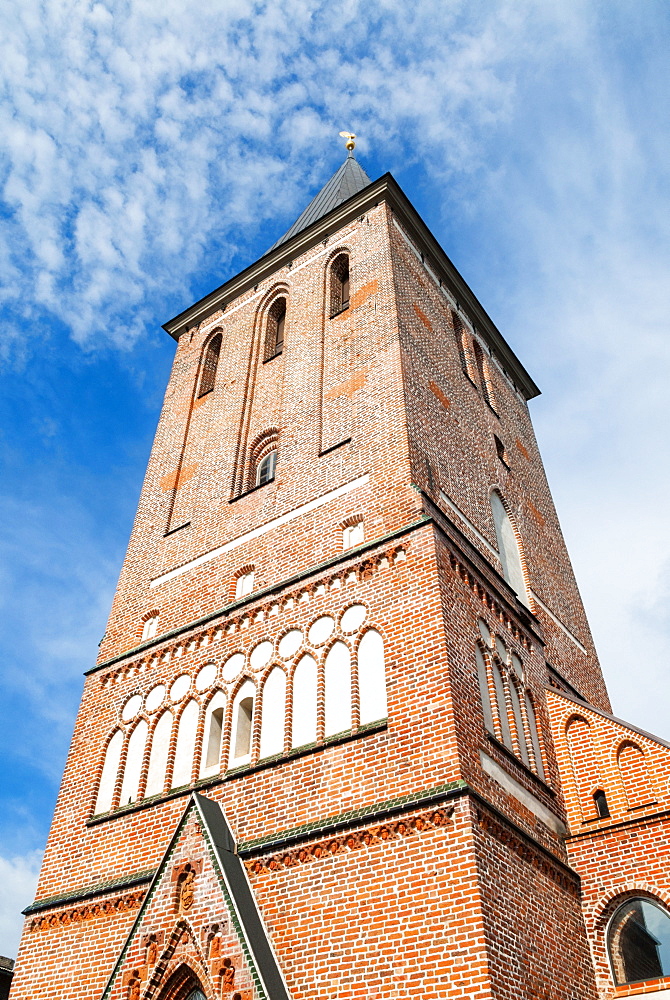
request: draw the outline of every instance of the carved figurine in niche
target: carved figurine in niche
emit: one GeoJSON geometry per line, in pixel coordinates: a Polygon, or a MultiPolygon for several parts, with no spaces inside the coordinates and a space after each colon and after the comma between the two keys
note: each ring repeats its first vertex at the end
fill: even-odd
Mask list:
{"type": "Polygon", "coordinates": [[[213,937],[211,938],[209,954],[210,958],[219,958],[221,955],[221,947],[222,941],[220,933],[215,933],[213,937]]]}
{"type": "Polygon", "coordinates": [[[128,994],[128,1000],[140,1000],[140,995],[141,981],[136,978],[129,983],[128,994]]]}
{"type": "Polygon", "coordinates": [[[147,965],[155,965],[158,958],[158,945],[155,936],[152,935],[146,947],[146,961],[147,965]]]}
{"type": "Polygon", "coordinates": [[[222,966],[220,970],[220,974],[222,977],[222,993],[228,993],[233,991],[234,985],[235,969],[230,958],[225,958],[222,966]]]}
{"type": "Polygon", "coordinates": [[[178,898],[178,908],[179,912],[188,912],[192,907],[194,900],[194,893],[195,873],[193,869],[189,867],[180,877],[179,881],[178,898]]]}

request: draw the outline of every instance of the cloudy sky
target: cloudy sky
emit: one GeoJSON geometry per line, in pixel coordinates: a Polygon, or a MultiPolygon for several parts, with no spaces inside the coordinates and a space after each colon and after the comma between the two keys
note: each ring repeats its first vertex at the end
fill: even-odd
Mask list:
{"type": "Polygon", "coordinates": [[[20,908],[30,901],[86,669],[94,662],[126,543],[174,348],[160,324],[255,259],[282,233],[343,158],[339,129],[360,133],[357,155],[372,178],[391,170],[545,393],[532,406],[538,437],[617,713],[669,739],[667,653],[670,642],[670,534],[668,530],[670,317],[668,167],[670,8],[665,0],[366,0],[220,0],[161,0],[26,0],[3,8],[0,27],[0,310],[0,621],[4,686],[0,826],[0,954],[15,955],[20,908]]]}

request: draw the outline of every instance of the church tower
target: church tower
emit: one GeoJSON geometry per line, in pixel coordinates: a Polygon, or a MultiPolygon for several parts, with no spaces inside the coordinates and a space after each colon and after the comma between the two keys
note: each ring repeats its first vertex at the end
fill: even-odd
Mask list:
{"type": "MultiPolygon", "coordinates": [[[[609,746],[620,740],[644,787],[643,755],[655,755],[657,776],[667,767],[667,747],[614,720],[534,436],[527,405],[539,389],[390,174],[372,183],[350,150],[346,160],[286,234],[261,259],[166,324],[176,355],[121,576],[97,664],[89,670],[35,901],[29,907],[11,1000],[62,996],[72,1000],[215,1000],[380,1000],[416,997],[479,1000],[584,1000],[619,995],[630,974],[609,967],[595,902],[606,868],[627,900],[652,897],[615,872],[618,830],[663,813],[668,780],[632,801],[610,791],[609,746]],[[610,838],[604,859],[596,838],[610,838]]],[[[664,957],[647,942],[644,980],[662,979],[664,957]]],[[[658,862],[658,900],[668,888],[667,868],[658,862]]]]}

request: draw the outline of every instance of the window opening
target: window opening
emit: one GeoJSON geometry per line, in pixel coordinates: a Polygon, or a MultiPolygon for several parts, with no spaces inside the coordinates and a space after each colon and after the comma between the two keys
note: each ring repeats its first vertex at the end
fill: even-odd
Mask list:
{"type": "Polygon", "coordinates": [[[145,620],[143,625],[142,636],[142,641],[155,637],[157,629],[158,614],[154,614],[145,620]]]}
{"type": "Polygon", "coordinates": [[[248,680],[243,683],[237,694],[233,708],[233,724],[231,737],[230,766],[237,766],[249,762],[252,748],[252,742],[255,690],[254,684],[248,680]]]}
{"type": "Polygon", "coordinates": [[[257,471],[256,484],[260,486],[272,481],[275,476],[277,454],[276,450],[272,450],[260,460],[257,471]]]}
{"type": "Polygon", "coordinates": [[[353,525],[347,526],[343,529],[343,551],[357,546],[363,544],[364,540],[364,523],[361,521],[353,525]]]}
{"type": "Polygon", "coordinates": [[[670,975],[670,916],[664,908],[648,899],[636,897],[626,902],[615,913],[608,931],[608,946],[616,985],[623,985],[670,975]]]}
{"type": "Polygon", "coordinates": [[[235,594],[236,599],[239,599],[251,593],[254,587],[254,571],[252,570],[237,576],[235,594]]]}
{"type": "Polygon", "coordinates": [[[286,307],[286,299],[282,297],[276,300],[273,304],[268,313],[266,335],[265,359],[269,360],[281,354],[283,350],[285,335],[286,307]]]}
{"type": "Polygon", "coordinates": [[[202,397],[214,389],[217,370],[222,342],[222,334],[218,332],[209,342],[206,349],[202,365],[202,370],[198,394],[198,398],[202,397]]]}
{"type": "Polygon", "coordinates": [[[249,755],[251,746],[251,737],[253,710],[253,698],[247,697],[239,701],[235,746],[235,758],[240,758],[249,755]]]}
{"type": "Polygon", "coordinates": [[[214,768],[219,762],[223,724],[224,708],[218,708],[212,712],[211,717],[206,757],[206,768],[214,768]]]}
{"type": "Polygon", "coordinates": [[[500,461],[509,469],[509,465],[508,458],[505,446],[501,439],[496,435],[494,435],[495,446],[497,455],[500,461]]]}
{"type": "Polygon", "coordinates": [[[330,278],[330,317],[334,316],[348,308],[350,304],[349,258],[347,254],[341,254],[336,258],[331,267],[330,278]]]}
{"type": "Polygon", "coordinates": [[[605,792],[601,790],[597,790],[593,796],[594,801],[599,818],[610,818],[610,813],[605,792]]]}

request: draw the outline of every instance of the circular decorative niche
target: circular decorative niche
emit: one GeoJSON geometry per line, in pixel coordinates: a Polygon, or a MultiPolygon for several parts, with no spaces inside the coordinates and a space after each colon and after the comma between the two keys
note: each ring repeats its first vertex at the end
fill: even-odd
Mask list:
{"type": "Polygon", "coordinates": [[[335,623],[334,619],[330,616],[322,616],[313,622],[309,630],[308,637],[310,644],[314,646],[322,645],[329,637],[332,633],[335,623]]]}
{"type": "Polygon", "coordinates": [[[346,634],[351,634],[357,630],[365,621],[367,614],[367,610],[363,604],[354,604],[345,610],[341,618],[340,624],[342,631],[346,634]]]}
{"type": "Polygon", "coordinates": [[[224,664],[222,670],[222,676],[225,681],[228,682],[234,681],[235,679],[242,670],[244,666],[244,655],[238,651],[230,657],[224,664]]]}
{"type": "Polygon", "coordinates": [[[269,661],[272,655],[273,649],[273,644],[269,641],[265,640],[255,646],[250,655],[250,665],[253,670],[258,670],[265,666],[269,661]]]}
{"type": "Polygon", "coordinates": [[[142,695],[136,694],[129,698],[123,707],[121,717],[124,722],[128,722],[135,718],[141,709],[142,703],[142,695]]]}
{"type": "Polygon", "coordinates": [[[182,674],[174,681],[170,689],[170,699],[174,702],[180,701],[186,694],[190,688],[191,684],[191,677],[187,674],[182,674]]]}
{"type": "Polygon", "coordinates": [[[303,634],[301,630],[297,629],[293,629],[288,632],[280,639],[278,647],[279,655],[283,658],[288,658],[295,654],[302,644],[303,640],[303,634]]]}
{"type": "Polygon", "coordinates": [[[146,699],[146,707],[148,712],[154,712],[163,702],[165,697],[166,689],[165,685],[159,684],[151,689],[146,699]]]}
{"type": "Polygon", "coordinates": [[[212,685],[216,678],[216,667],[214,663],[209,663],[202,667],[196,677],[195,685],[197,690],[200,692],[204,691],[212,685]]]}

